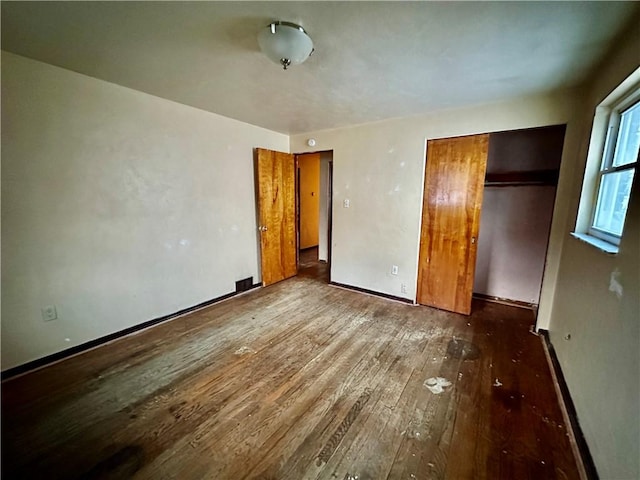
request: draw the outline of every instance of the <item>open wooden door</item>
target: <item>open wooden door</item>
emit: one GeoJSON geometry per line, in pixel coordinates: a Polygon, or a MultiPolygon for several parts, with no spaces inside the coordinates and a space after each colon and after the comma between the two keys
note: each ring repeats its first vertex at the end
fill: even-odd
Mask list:
{"type": "Polygon", "coordinates": [[[258,211],[261,252],[262,285],[266,286],[296,275],[297,271],[297,259],[295,203],[295,168],[294,155],[258,148],[256,175],[258,199],[258,211]]]}
{"type": "Polygon", "coordinates": [[[489,135],[476,135],[448,139],[428,140],[427,151],[418,276],[417,303],[463,314],[471,313],[471,304],[484,180],[488,150],[489,135]]]}

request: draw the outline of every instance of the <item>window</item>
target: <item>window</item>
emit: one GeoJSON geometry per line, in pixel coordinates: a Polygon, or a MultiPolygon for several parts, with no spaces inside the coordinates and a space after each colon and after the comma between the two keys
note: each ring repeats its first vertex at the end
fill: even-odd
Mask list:
{"type": "Polygon", "coordinates": [[[619,245],[622,236],[633,180],[638,164],[638,159],[640,147],[640,91],[636,91],[615,105],[611,108],[600,169],[598,175],[598,184],[596,201],[593,209],[591,223],[587,233],[614,245],[619,245]]]}

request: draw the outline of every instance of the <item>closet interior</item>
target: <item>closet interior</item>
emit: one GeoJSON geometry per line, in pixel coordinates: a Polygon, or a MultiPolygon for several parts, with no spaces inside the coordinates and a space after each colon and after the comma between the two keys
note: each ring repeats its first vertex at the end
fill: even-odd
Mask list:
{"type": "Polygon", "coordinates": [[[474,296],[503,300],[534,306],[538,306],[544,269],[565,132],[565,124],[545,127],[495,133],[490,134],[474,283],[474,296]]]}

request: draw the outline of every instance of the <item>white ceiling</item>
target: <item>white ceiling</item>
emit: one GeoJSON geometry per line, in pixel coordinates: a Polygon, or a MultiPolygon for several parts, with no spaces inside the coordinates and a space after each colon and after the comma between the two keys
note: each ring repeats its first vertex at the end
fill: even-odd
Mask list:
{"type": "Polygon", "coordinates": [[[639,12],[635,2],[470,2],[2,2],[2,49],[276,131],[292,134],[424,113],[442,109],[490,102],[577,85],[603,56],[616,34],[639,12]],[[314,40],[316,51],[306,63],[284,71],[260,53],[256,37],[259,29],[273,20],[291,21],[303,25],[314,40]]]}

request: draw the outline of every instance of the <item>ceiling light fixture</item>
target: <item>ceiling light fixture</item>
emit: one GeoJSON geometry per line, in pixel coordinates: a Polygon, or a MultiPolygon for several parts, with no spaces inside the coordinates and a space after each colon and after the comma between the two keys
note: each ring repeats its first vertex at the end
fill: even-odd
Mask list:
{"type": "Polygon", "coordinates": [[[300,26],[296,24],[288,22],[277,21],[270,24],[259,32],[258,37],[258,42],[261,49],[269,59],[283,66],[285,70],[291,65],[295,65],[303,63],[314,51],[313,42],[305,30],[300,26]]]}

